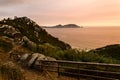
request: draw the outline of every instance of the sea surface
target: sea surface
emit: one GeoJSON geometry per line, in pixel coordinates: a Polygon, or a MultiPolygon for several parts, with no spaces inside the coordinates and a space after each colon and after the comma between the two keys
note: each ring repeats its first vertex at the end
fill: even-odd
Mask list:
{"type": "Polygon", "coordinates": [[[100,47],[106,46],[107,45],[116,44],[120,44],[120,27],[86,27],[82,28],[45,28],[47,32],[63,41],[71,45],[72,47],[82,49],[94,49],[100,47]]]}

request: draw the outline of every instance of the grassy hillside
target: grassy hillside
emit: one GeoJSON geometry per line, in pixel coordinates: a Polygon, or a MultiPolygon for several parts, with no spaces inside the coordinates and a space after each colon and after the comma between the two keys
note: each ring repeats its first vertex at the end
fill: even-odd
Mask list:
{"type": "Polygon", "coordinates": [[[113,58],[119,60],[120,60],[120,44],[115,44],[111,45],[108,45],[104,47],[98,48],[92,51],[98,53],[99,55],[103,55],[107,57],[113,58]]]}

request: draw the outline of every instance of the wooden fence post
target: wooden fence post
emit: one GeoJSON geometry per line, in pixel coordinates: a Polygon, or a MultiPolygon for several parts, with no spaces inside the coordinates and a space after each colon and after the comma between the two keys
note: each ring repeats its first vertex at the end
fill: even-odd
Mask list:
{"type": "Polygon", "coordinates": [[[79,68],[80,68],[78,63],[78,80],[80,80],[80,72],[79,68]]]}
{"type": "Polygon", "coordinates": [[[56,63],[58,64],[57,66],[58,78],[60,76],[59,67],[59,62],[56,63]]]}

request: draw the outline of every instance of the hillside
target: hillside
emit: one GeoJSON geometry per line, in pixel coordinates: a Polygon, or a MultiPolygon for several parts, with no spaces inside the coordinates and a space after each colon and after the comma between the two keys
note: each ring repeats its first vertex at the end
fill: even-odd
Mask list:
{"type": "Polygon", "coordinates": [[[5,19],[1,21],[0,22],[2,24],[0,28],[0,35],[4,35],[8,37],[13,37],[13,36],[12,34],[17,32],[21,34],[21,35],[26,37],[31,41],[37,44],[38,45],[46,43],[48,43],[59,48],[63,50],[70,49],[71,47],[69,44],[65,43],[64,42],[59,40],[59,39],[54,37],[49,34],[37,24],[33,21],[26,17],[18,17],[20,18],[15,17],[14,19],[9,19],[11,18],[5,19]],[[5,31],[8,30],[8,32],[6,33],[2,33],[5,31]],[[12,29],[12,32],[9,30],[12,29]]]}
{"type": "Polygon", "coordinates": [[[99,55],[103,55],[107,57],[109,57],[120,60],[120,44],[112,44],[114,45],[109,45],[99,48],[98,48],[92,51],[98,53],[99,55]]]}

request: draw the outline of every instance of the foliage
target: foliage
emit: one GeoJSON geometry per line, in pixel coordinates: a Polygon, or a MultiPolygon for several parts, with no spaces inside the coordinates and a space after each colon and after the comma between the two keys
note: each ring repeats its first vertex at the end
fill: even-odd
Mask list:
{"type": "Polygon", "coordinates": [[[120,61],[114,58],[103,56],[105,55],[101,55],[97,53],[89,51],[90,52],[85,51],[85,50],[71,49],[65,50],[61,50],[57,48],[52,46],[53,45],[47,44],[44,45],[43,46],[42,44],[41,49],[44,49],[40,51],[44,51],[43,52],[45,55],[53,57],[59,60],[64,60],[75,61],[90,62],[106,63],[120,63],[120,61]]]}
{"type": "Polygon", "coordinates": [[[94,49],[96,50],[91,50],[91,52],[94,52],[100,54],[98,55],[103,55],[107,57],[116,58],[114,59],[120,60],[120,44],[113,44],[115,45],[110,45],[100,48],[94,49]]]}
{"type": "Polygon", "coordinates": [[[92,62],[105,63],[119,63],[119,61],[113,58],[106,57],[102,55],[100,55],[97,53],[89,52],[85,52],[87,53],[81,53],[80,56],[81,61],[86,62],[92,62]]]}
{"type": "Polygon", "coordinates": [[[39,48],[41,52],[42,53],[47,56],[53,56],[59,49],[56,47],[48,43],[46,43],[42,45],[39,45],[39,48]]]}

